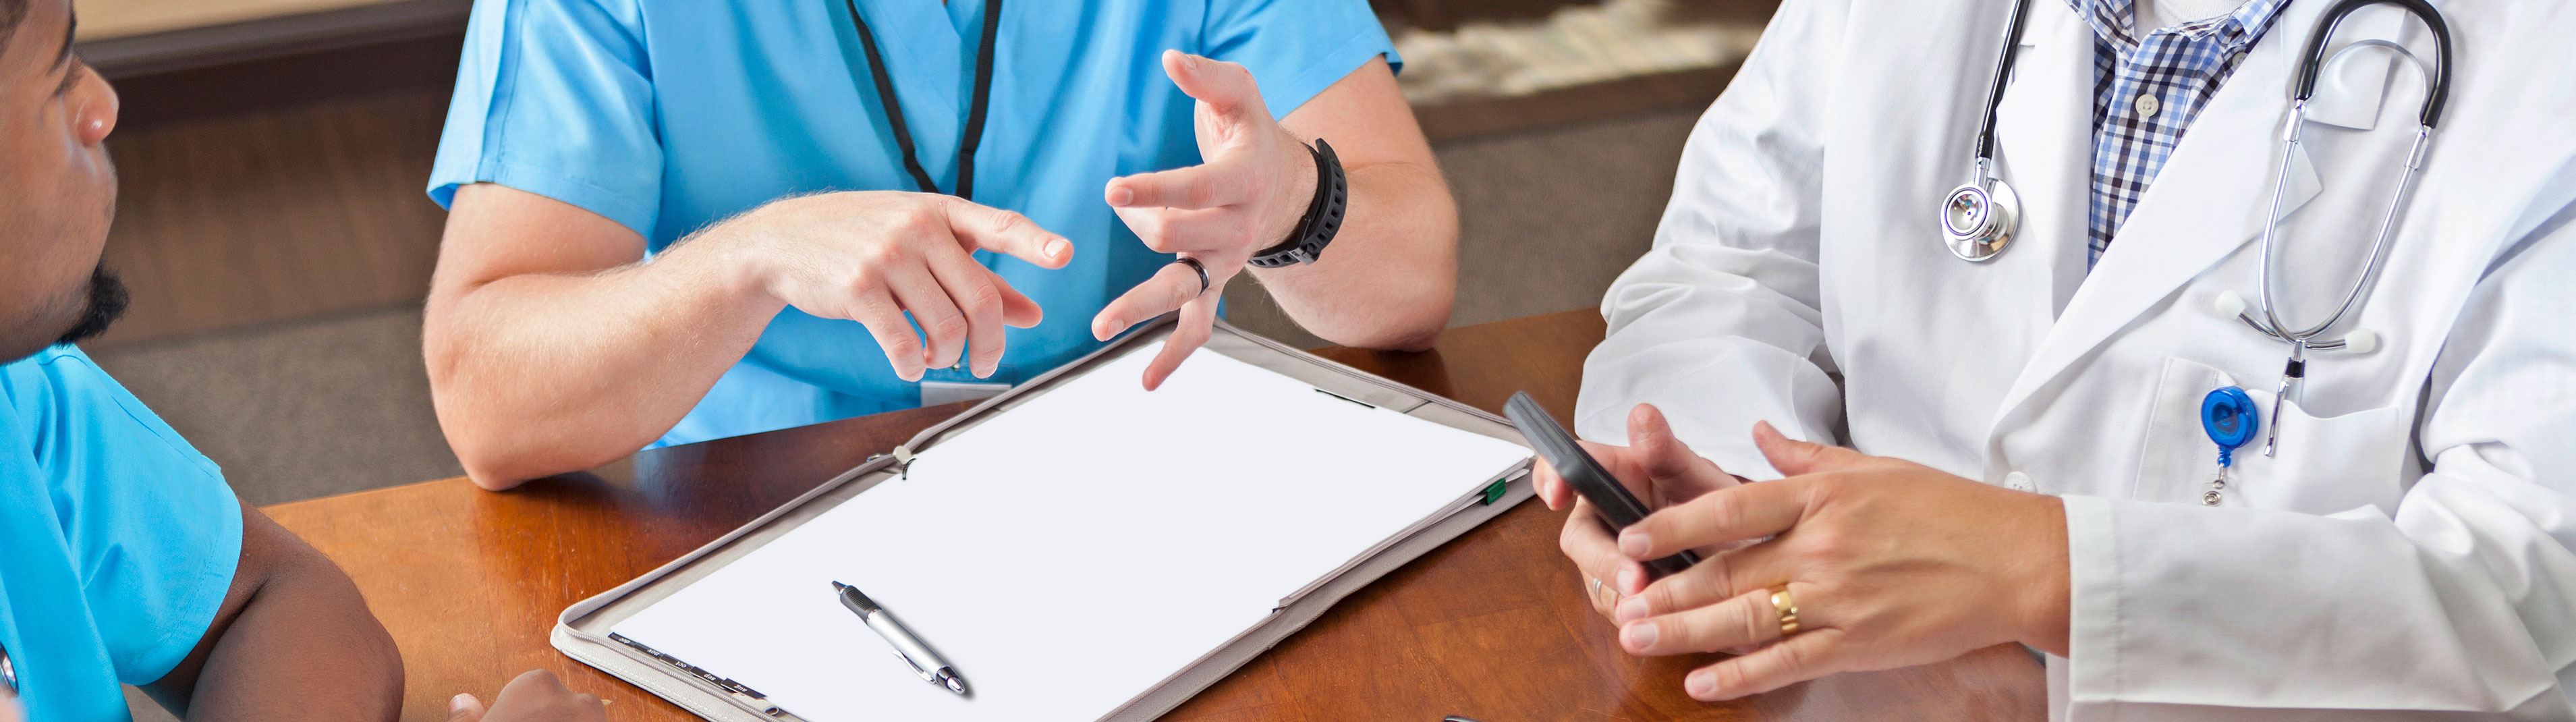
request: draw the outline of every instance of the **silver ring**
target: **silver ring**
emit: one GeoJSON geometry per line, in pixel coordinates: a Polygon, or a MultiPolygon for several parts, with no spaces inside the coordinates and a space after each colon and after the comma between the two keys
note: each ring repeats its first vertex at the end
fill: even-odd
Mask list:
{"type": "Polygon", "coordinates": [[[1179,256],[1171,263],[1176,264],[1186,264],[1196,271],[1201,285],[1197,295],[1203,295],[1211,286],[1210,277],[1204,265],[1197,259],[1185,256],[1179,256]]]}
{"type": "Polygon", "coordinates": [[[1593,596],[1597,596],[1603,588],[1603,581],[1596,577],[1587,577],[1588,581],[1589,593],[1593,596]]]}

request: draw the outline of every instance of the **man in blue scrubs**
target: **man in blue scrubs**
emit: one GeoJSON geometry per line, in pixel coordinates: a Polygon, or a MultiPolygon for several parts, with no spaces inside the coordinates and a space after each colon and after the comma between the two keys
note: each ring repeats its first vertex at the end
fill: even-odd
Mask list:
{"type": "MultiPolygon", "coordinates": [[[[168,709],[194,720],[393,720],[400,709],[403,670],[393,641],[369,612],[355,585],[332,562],[232,494],[217,468],[71,344],[103,331],[124,306],[124,290],[99,264],[115,198],[115,176],[102,143],[116,123],[115,93],[73,53],[70,0],[0,0],[0,698],[0,716],[56,722],[129,719],[120,684],[138,685],[168,709]]],[[[495,701],[486,720],[602,720],[599,704],[538,673],[523,677],[495,701]]],[[[459,719],[471,719],[482,707],[466,703],[459,719]]]]}
{"type": "Polygon", "coordinates": [[[1455,207],[1395,83],[1393,47],[1363,0],[479,0],[430,191],[452,211],[427,311],[426,356],[442,426],[470,476],[489,488],[598,465],[644,448],[775,429],[986,394],[1078,357],[1131,326],[1177,309],[1181,325],[1142,381],[1154,387],[1207,338],[1221,292],[1252,256],[1290,238],[1317,192],[1320,169],[1309,143],[1327,140],[1348,172],[1349,215],[1332,243],[1314,262],[1250,271],[1295,320],[1326,340],[1365,347],[1425,349],[1446,321],[1454,289],[1455,207]]]}

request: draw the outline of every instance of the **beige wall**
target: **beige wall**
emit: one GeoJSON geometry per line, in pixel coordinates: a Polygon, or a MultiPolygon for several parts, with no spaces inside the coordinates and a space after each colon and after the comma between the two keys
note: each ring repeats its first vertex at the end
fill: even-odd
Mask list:
{"type": "Polygon", "coordinates": [[[162,31],[261,19],[294,14],[397,2],[402,0],[75,0],[74,4],[81,20],[77,40],[86,41],[139,35],[162,31]]]}

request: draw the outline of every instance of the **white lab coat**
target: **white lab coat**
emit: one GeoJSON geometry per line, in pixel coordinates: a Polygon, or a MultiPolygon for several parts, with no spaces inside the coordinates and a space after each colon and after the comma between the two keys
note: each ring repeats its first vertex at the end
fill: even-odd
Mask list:
{"type": "MultiPolygon", "coordinates": [[[[2315,352],[2302,401],[2283,413],[2278,457],[2242,451],[2222,508],[2197,503],[2217,463],[2197,417],[2204,393],[2237,384],[2268,410],[2287,348],[2213,309],[2222,291],[2255,298],[2256,249],[2297,52],[2329,2],[2295,0],[2198,116],[2097,267],[2085,268],[2095,40],[2064,0],[2033,0],[2017,71],[1999,109],[1999,165],[2025,203],[2020,238],[1989,263],[1961,262],[1939,241],[1936,204],[1966,176],[2008,0],[1788,0],[1742,71],[1694,130],[1654,246],[1605,296],[1608,337],[1589,357],[1576,415],[1582,436],[1620,444],[1631,405],[1657,402],[1693,449],[1748,478],[1776,476],[1748,441],[1756,419],[1809,439],[1841,438],[1862,451],[2065,498],[2072,565],[2071,658],[2049,660],[2052,712],[2077,719],[2427,718],[2437,712],[2576,720],[2576,367],[2576,3],[2499,0],[2442,1],[2457,43],[2450,105],[2381,277],[2356,315],[2324,338],[2367,327],[2382,339],[2373,353],[2315,352]]],[[[2365,50],[2366,61],[2331,69],[2321,112],[2286,198],[2286,306],[2300,324],[2323,318],[2359,265],[2413,133],[2423,88],[2412,72],[2365,50]]],[[[2370,37],[2401,40],[2430,60],[2430,34],[2383,5],[2347,22],[2332,47],[2370,37]]]]}

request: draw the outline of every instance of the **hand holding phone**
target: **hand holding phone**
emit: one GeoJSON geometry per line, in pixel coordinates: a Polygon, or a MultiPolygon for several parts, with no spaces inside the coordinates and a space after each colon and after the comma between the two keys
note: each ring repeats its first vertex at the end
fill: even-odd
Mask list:
{"type": "MultiPolygon", "coordinates": [[[[1614,533],[1641,520],[1652,511],[1577,443],[1576,439],[1525,392],[1516,392],[1506,404],[1506,414],[1534,448],[1574,490],[1586,500],[1614,533]]],[[[1697,563],[1699,558],[1694,552],[1684,551],[1674,555],[1644,562],[1650,580],[1681,571],[1697,563]]]]}

